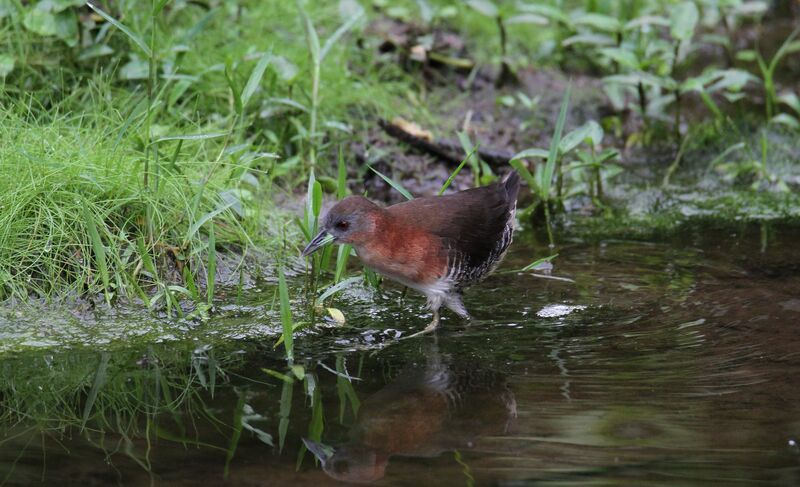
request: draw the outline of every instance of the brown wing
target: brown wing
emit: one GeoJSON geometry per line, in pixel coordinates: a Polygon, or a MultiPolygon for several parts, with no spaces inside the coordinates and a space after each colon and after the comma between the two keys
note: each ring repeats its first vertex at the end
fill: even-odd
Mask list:
{"type": "Polygon", "coordinates": [[[482,187],[468,190],[445,196],[420,198],[388,207],[386,211],[399,218],[440,237],[446,245],[466,258],[470,266],[479,266],[485,263],[496,250],[498,243],[502,238],[514,210],[519,186],[519,176],[515,171],[501,181],[482,187]]]}

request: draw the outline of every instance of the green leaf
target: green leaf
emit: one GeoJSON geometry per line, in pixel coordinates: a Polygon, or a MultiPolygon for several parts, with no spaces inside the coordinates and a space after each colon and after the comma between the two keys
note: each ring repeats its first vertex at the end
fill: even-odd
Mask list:
{"type": "Polygon", "coordinates": [[[496,5],[492,1],[486,0],[467,0],[467,4],[472,8],[481,14],[491,18],[495,18],[499,16],[499,11],[496,5]]]}
{"type": "Polygon", "coordinates": [[[158,143],[167,141],[182,140],[186,141],[187,140],[191,141],[198,140],[204,140],[222,137],[228,135],[227,133],[208,133],[206,134],[191,134],[183,135],[167,136],[156,139],[153,143],[158,143]]]}
{"type": "Polygon", "coordinates": [[[107,263],[105,247],[99,234],[96,222],[97,216],[91,211],[85,202],[81,206],[86,230],[89,235],[95,260],[96,265],[98,269],[102,280],[107,301],[110,301],[109,295],[110,289],[110,281],[107,263]]]}
{"type": "Polygon", "coordinates": [[[546,159],[549,154],[547,150],[536,148],[529,148],[515,154],[511,159],[512,161],[522,159],[539,158],[546,159]]]}
{"type": "Polygon", "coordinates": [[[166,5],[170,0],[159,0],[153,4],[152,15],[156,16],[159,15],[166,5]]]}
{"type": "Polygon", "coordinates": [[[537,193],[539,192],[538,183],[534,177],[523,163],[521,159],[515,158],[509,161],[509,163],[513,168],[517,170],[528,185],[531,191],[537,193]]]}
{"type": "Polygon", "coordinates": [[[293,361],[293,321],[288,293],[288,289],[282,265],[278,269],[279,285],[280,307],[280,312],[283,332],[282,337],[287,359],[291,362],[293,361]]]}
{"type": "Polygon", "coordinates": [[[111,356],[109,352],[102,352],[98,366],[95,375],[92,387],[88,394],[84,405],[81,422],[81,429],[83,430],[87,423],[99,393],[106,381],[108,364],[111,356]]]}
{"type": "Polygon", "coordinates": [[[625,30],[632,30],[653,25],[661,26],[666,27],[670,25],[670,21],[664,17],[660,16],[652,15],[645,15],[632,20],[626,23],[624,27],[625,30]]]}
{"type": "Polygon", "coordinates": [[[312,197],[312,211],[315,219],[319,217],[322,205],[322,187],[319,180],[314,181],[312,197]]]}
{"type": "Polygon", "coordinates": [[[543,16],[531,13],[523,13],[511,17],[505,22],[507,25],[522,24],[527,24],[534,25],[545,26],[549,24],[548,18],[543,16]]]}
{"type": "Polygon", "coordinates": [[[297,0],[297,4],[303,23],[304,30],[306,35],[307,46],[309,50],[313,64],[317,64],[321,61],[320,51],[321,51],[319,38],[312,21],[303,7],[301,1],[297,0]]]}
{"type": "Polygon", "coordinates": [[[243,112],[243,105],[241,97],[241,92],[235,78],[232,65],[229,61],[225,66],[224,74],[233,98],[234,104],[234,110],[237,115],[241,115],[243,112]]]}
{"type": "Polygon", "coordinates": [[[87,2],[84,0],[39,0],[35,8],[56,13],[61,12],[72,7],[78,7],[82,6],[87,2]]]}
{"type": "Polygon", "coordinates": [[[339,145],[338,150],[337,182],[336,196],[338,200],[344,198],[347,192],[347,171],[345,159],[342,145],[339,145]]]}
{"type": "Polygon", "coordinates": [[[755,18],[762,16],[767,11],[768,7],[767,2],[761,1],[754,1],[745,1],[733,6],[732,12],[735,16],[755,18]]]}
{"type": "Polygon", "coordinates": [[[78,19],[75,11],[70,9],[58,13],[55,17],[55,35],[66,43],[70,47],[75,47],[78,43],[78,19]]]}
{"type": "Polygon", "coordinates": [[[595,13],[584,13],[573,18],[574,24],[587,26],[603,32],[614,33],[622,31],[622,26],[617,18],[606,15],[595,13]]]}
{"type": "Polygon", "coordinates": [[[550,190],[553,180],[556,164],[559,157],[558,151],[561,141],[562,134],[566,119],[571,93],[571,80],[567,86],[560,109],[546,164],[541,174],[541,179],[538,185],[541,191],[540,197],[544,200],[550,199],[550,190]]]}
{"type": "Polygon", "coordinates": [[[518,5],[519,11],[540,15],[568,26],[572,26],[572,21],[567,13],[556,7],[550,5],[538,3],[534,3],[528,4],[522,3],[518,5]]]}
{"type": "Polygon", "coordinates": [[[337,41],[358,22],[363,14],[363,12],[351,17],[351,18],[337,29],[325,42],[319,54],[319,61],[322,62],[328,54],[337,41]]]}
{"type": "Polygon", "coordinates": [[[212,211],[205,214],[192,225],[188,230],[184,240],[185,244],[189,242],[194,236],[201,227],[210,220],[221,213],[231,208],[235,203],[234,201],[230,201],[212,211]]]}
{"type": "Polygon", "coordinates": [[[531,270],[535,270],[537,267],[546,262],[550,262],[560,254],[554,254],[549,256],[538,259],[519,270],[521,272],[525,272],[531,270]]]}
{"type": "Polygon", "coordinates": [[[347,265],[352,247],[348,244],[343,244],[338,247],[337,251],[336,270],[335,268],[334,282],[337,283],[341,281],[345,274],[347,265]]]}
{"type": "Polygon", "coordinates": [[[22,24],[30,31],[43,36],[51,36],[55,35],[57,31],[55,15],[51,12],[42,10],[37,8],[33,8],[26,13],[22,24]]]}
{"type": "Polygon", "coordinates": [[[772,123],[782,124],[795,130],[800,130],[800,122],[797,118],[785,113],[781,113],[775,116],[769,121],[772,123]]]}
{"type": "Polygon", "coordinates": [[[670,33],[673,39],[682,42],[690,41],[693,36],[696,26],[699,20],[699,12],[696,5],[693,1],[686,1],[672,8],[672,13],[670,19],[670,33]]]}
{"type": "Polygon", "coordinates": [[[562,41],[562,46],[567,47],[573,45],[577,45],[586,44],[596,46],[612,46],[616,44],[616,42],[614,38],[610,36],[601,34],[579,34],[567,38],[562,41]]]}
{"type": "Polygon", "coordinates": [[[79,61],[85,61],[91,59],[108,55],[113,54],[114,50],[109,46],[105,44],[93,44],[82,51],[78,58],[79,61]]]}
{"type": "Polygon", "coordinates": [[[136,34],[126,26],[109,15],[91,2],[86,2],[86,5],[107,21],[116,27],[120,30],[145,53],[148,58],[153,56],[150,49],[140,36],[136,34]]]}
{"type": "Polygon", "coordinates": [[[148,62],[132,55],[132,59],[121,67],[118,75],[121,80],[126,80],[148,79],[149,67],[148,62]]]}
{"type": "Polygon", "coordinates": [[[317,298],[316,303],[320,305],[329,297],[337,293],[358,283],[363,279],[359,276],[355,276],[344,280],[339,282],[334,285],[329,287],[317,298]]]}
{"type": "Polygon", "coordinates": [[[215,231],[213,219],[209,219],[208,238],[208,251],[207,274],[206,278],[207,282],[207,304],[212,307],[215,288],[215,283],[217,260],[215,231]]]}
{"type": "Polygon", "coordinates": [[[788,92],[782,94],[778,97],[778,101],[788,106],[800,115],[800,97],[794,93],[788,92]]]}
{"type": "Polygon", "coordinates": [[[380,177],[393,188],[403,195],[406,199],[410,200],[414,199],[410,192],[409,192],[398,182],[381,173],[371,166],[368,168],[375,173],[380,177]]]}
{"type": "Polygon", "coordinates": [[[756,61],[757,57],[757,53],[753,50],[742,50],[736,52],[736,59],[740,61],[747,62],[751,62],[756,61]]]}
{"type": "Polygon", "coordinates": [[[270,55],[270,62],[269,66],[271,70],[275,71],[283,81],[290,81],[295,78],[299,70],[297,66],[282,56],[272,54],[274,55],[270,55]]]}
{"type": "Polygon", "coordinates": [[[582,126],[577,128],[566,134],[560,142],[559,147],[559,152],[563,155],[568,153],[574,149],[588,138],[591,139],[596,130],[595,126],[599,127],[595,121],[593,126],[592,122],[588,122],[582,126]]]}
{"type": "Polygon", "coordinates": [[[450,175],[437,193],[439,196],[443,195],[446,190],[452,183],[455,177],[456,177],[471,158],[477,149],[478,148],[473,148],[466,156],[457,167],[450,175]]]}
{"type": "Polygon", "coordinates": [[[741,91],[748,83],[752,82],[757,83],[759,79],[747,71],[738,69],[729,69],[718,71],[719,79],[706,90],[709,92],[714,92],[722,90],[737,92],[741,91]]]}
{"type": "Polygon", "coordinates": [[[594,146],[599,146],[602,142],[604,135],[604,130],[596,121],[590,120],[579,129],[583,137],[580,141],[588,143],[594,146]]]}
{"type": "Polygon", "coordinates": [[[0,54],[0,78],[4,78],[14,70],[15,64],[15,58],[5,54],[0,54]]]}
{"type": "Polygon", "coordinates": [[[253,70],[241,94],[241,101],[243,109],[246,106],[258,87],[265,71],[271,60],[271,55],[265,52],[260,58],[257,64],[253,70]]]}
{"type": "Polygon", "coordinates": [[[617,47],[610,48],[603,48],[599,50],[600,53],[621,66],[633,69],[638,69],[640,64],[639,60],[634,52],[628,49],[617,47]]]}

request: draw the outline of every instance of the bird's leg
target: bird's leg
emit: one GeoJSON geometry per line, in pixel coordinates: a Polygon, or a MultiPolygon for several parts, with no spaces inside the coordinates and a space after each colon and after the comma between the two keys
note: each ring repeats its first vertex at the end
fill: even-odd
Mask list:
{"type": "Polygon", "coordinates": [[[405,338],[411,338],[423,335],[429,333],[434,332],[438,328],[439,324],[439,312],[438,308],[433,310],[433,321],[427,325],[424,329],[416,333],[410,335],[405,338]]]}

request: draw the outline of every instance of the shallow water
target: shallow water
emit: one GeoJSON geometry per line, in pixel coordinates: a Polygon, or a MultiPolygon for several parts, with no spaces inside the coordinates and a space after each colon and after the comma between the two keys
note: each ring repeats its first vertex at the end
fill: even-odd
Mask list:
{"type": "Polygon", "coordinates": [[[510,271],[548,253],[530,234],[519,234],[499,273],[469,291],[465,302],[475,319],[466,324],[447,314],[437,335],[397,340],[424,326],[431,316],[420,308],[424,301],[390,285],[378,294],[361,287],[346,291],[336,304],[348,318],[347,326],[323,325],[296,337],[296,362],[304,367],[289,371],[274,345],[275,315],[262,310],[275,294],[269,285],[242,298],[243,306],[227,308],[224,318],[200,325],[162,325],[150,333],[151,319],[138,320],[132,331],[110,333],[90,346],[80,346],[81,334],[67,349],[31,340],[29,349],[2,356],[0,475],[7,485],[341,485],[341,481],[375,482],[382,485],[800,485],[800,350],[800,231],[744,225],[736,229],[693,228],[665,242],[567,242],[559,247],[553,275],[574,279],[574,284],[510,271]],[[315,453],[326,458],[323,466],[304,446],[304,437],[315,453]]]}

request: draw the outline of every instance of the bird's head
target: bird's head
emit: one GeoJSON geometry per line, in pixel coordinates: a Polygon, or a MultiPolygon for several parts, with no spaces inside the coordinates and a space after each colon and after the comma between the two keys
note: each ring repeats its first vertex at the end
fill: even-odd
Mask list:
{"type": "Polygon", "coordinates": [[[333,206],[322,220],[322,225],[319,232],[303,251],[302,256],[308,256],[331,242],[358,245],[366,241],[375,229],[377,217],[381,210],[378,206],[362,196],[349,196],[333,206]]]}

